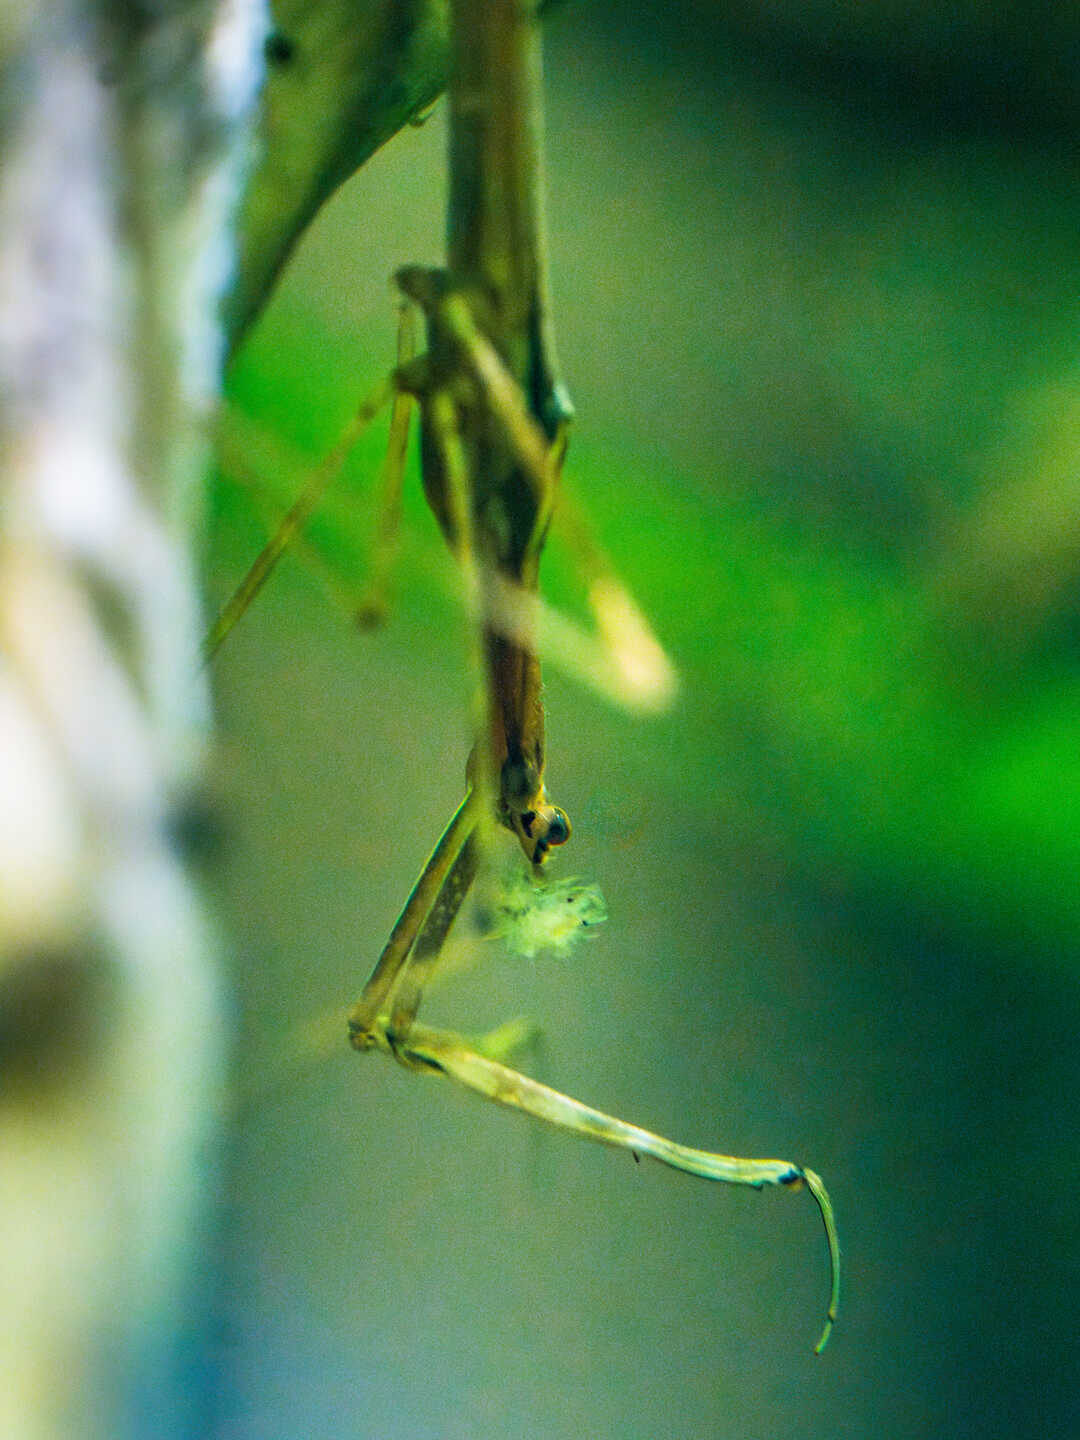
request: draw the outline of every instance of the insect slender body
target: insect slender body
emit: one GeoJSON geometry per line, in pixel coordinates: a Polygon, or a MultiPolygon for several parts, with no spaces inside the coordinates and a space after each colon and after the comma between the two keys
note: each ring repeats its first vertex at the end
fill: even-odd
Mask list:
{"type": "MultiPolygon", "coordinates": [[[[554,509],[572,409],[559,380],[549,322],[539,194],[539,44],[533,15],[524,0],[452,0],[451,158],[447,269],[404,268],[396,277],[402,293],[425,313],[429,350],[414,360],[402,341],[393,387],[420,404],[422,480],[429,505],[460,567],[485,708],[466,771],[467,793],[432,851],[348,1020],[349,1041],[358,1050],[380,1049],[410,1068],[447,1075],[477,1093],[583,1137],[645,1155],[684,1172],[731,1184],[808,1189],[819,1207],[829,1248],[831,1288],[819,1353],[832,1330],[839,1295],[839,1248],[830,1199],[816,1172],[784,1160],[740,1158],[684,1146],[582,1104],[506,1066],[502,1057],[521,1027],[512,1023],[484,1044],[418,1023],[420,1004],[451,927],[476,877],[492,824],[513,832],[530,867],[528,884],[539,883],[549,851],[570,839],[570,822],[545,789],[545,728],[537,634],[539,563],[554,509]]],[[[599,895],[565,881],[551,902],[578,909],[576,920],[556,919],[547,906],[516,898],[503,918],[520,931],[519,948],[562,944],[573,931],[605,916],[599,895]]],[[[207,638],[211,654],[262,583],[288,541],[302,527],[330,478],[344,442],[315,475],[207,638]]],[[[630,639],[660,677],[662,653],[624,591],[600,574],[593,585],[598,621],[624,648],[630,639]]],[[[385,496],[391,509],[399,495],[408,405],[395,403],[385,496]]],[[[353,440],[390,391],[386,385],[361,406],[348,434],[353,440]]],[[[381,593],[361,613],[381,614],[381,593]]],[[[379,533],[394,535],[397,521],[392,516],[379,533]]]]}
{"type": "MultiPolygon", "coordinates": [[[[453,287],[449,273],[409,267],[397,274],[403,292],[427,310],[429,350],[422,362],[399,373],[399,380],[417,396],[421,414],[421,462],[425,496],[450,547],[473,573],[488,707],[487,781],[496,791],[495,817],[515,833],[530,863],[542,864],[550,847],[565,843],[571,833],[566,813],[548,801],[544,787],[545,730],[540,662],[527,608],[538,590],[540,557],[550,525],[572,407],[553,375],[553,363],[537,351],[543,331],[530,325],[521,368],[539,409],[531,413],[519,398],[529,391],[513,383],[494,342],[485,337],[473,313],[491,310],[453,287]],[[502,415],[493,410],[482,385],[491,374],[506,397],[502,415]],[[517,626],[506,625],[504,594],[516,599],[517,626]],[[526,436],[524,458],[519,437],[526,436]]],[[[479,751],[474,751],[467,772],[471,784],[478,780],[479,751]]]]}

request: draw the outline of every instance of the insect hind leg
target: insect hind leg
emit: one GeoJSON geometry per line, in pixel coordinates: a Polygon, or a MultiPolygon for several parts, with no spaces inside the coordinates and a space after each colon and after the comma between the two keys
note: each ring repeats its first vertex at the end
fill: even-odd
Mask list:
{"type": "Polygon", "coordinates": [[[386,455],[382,469],[379,508],[371,555],[371,575],[364,593],[354,612],[355,623],[362,629],[375,629],[385,622],[390,606],[390,581],[399,550],[403,486],[414,397],[402,380],[402,372],[414,361],[416,354],[416,320],[414,308],[406,299],[400,305],[397,347],[398,370],[395,375],[396,391],[393,402],[386,455]]]}

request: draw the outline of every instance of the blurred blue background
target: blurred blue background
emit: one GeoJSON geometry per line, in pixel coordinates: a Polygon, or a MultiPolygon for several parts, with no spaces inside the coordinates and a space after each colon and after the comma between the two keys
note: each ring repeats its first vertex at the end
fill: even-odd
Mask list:
{"type": "MultiPolygon", "coordinates": [[[[362,636],[344,614],[365,579],[383,429],[363,443],[296,556],[288,558],[215,665],[229,840],[213,882],[234,942],[238,1084],[248,1095],[232,1136],[220,1276],[218,1435],[234,1440],[339,1437],[739,1437],[1067,1436],[1078,1430],[1076,1128],[1080,949],[1080,456],[1079,24],[1069,7],[1009,17],[983,7],[684,4],[566,6],[546,29],[549,224],[559,347],[579,415],[566,479],[680,667],[682,692],[670,714],[649,721],[622,713],[549,666],[549,787],[576,827],[558,868],[602,885],[611,919],[572,959],[510,960],[493,947],[431,997],[427,1018],[475,1031],[524,1011],[545,1027],[532,1072],[577,1096],[690,1144],[811,1164],[832,1188],[846,1259],[841,1321],[823,1358],[811,1354],[828,1290],[820,1222],[808,1197],[715,1188],[564,1137],[346,1047],[294,1074],[280,1053],[299,1024],[355,999],[424,857],[461,795],[469,737],[463,623],[449,560],[413,475],[395,609],[384,631],[362,636]]],[[[382,150],[322,215],[231,373],[233,464],[216,486],[207,582],[212,606],[229,594],[313,462],[394,356],[393,269],[442,259],[445,136],[441,111],[382,150]]],[[[574,558],[554,542],[544,565],[551,598],[575,606],[574,558]]]]}

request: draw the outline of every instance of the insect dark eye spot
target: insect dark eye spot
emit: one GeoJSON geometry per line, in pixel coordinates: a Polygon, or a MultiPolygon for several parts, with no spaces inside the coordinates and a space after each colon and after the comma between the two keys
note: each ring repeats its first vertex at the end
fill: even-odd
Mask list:
{"type": "Polygon", "coordinates": [[[281,30],[274,30],[266,39],[264,43],[264,55],[268,65],[283,66],[287,64],[295,57],[296,47],[292,39],[281,30]]]}
{"type": "Polygon", "coordinates": [[[548,826],[547,841],[549,845],[556,846],[564,844],[569,840],[571,831],[568,817],[561,809],[555,808],[548,826]]]}

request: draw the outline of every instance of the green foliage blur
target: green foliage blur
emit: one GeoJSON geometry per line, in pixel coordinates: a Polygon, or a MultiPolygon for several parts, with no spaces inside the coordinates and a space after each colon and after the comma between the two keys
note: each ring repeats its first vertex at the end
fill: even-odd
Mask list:
{"type": "MultiPolygon", "coordinates": [[[[547,50],[550,241],[560,351],[579,413],[566,480],[678,664],[683,688],[670,716],[627,717],[549,669],[551,790],[575,820],[573,870],[603,882],[612,920],[575,968],[461,983],[454,1023],[474,1029],[525,1008],[551,1027],[551,1082],[692,1143],[803,1160],[834,1190],[847,1264],[841,1325],[823,1362],[805,1360],[824,1286],[812,1220],[791,1200],[769,1205],[654,1180],[642,1199],[611,1156],[539,1152],[505,1120],[416,1082],[407,1099],[342,1056],[331,1081],[308,1080],[237,1139],[236,1207],[251,1218],[237,1269],[248,1380],[234,1394],[236,1435],[328,1434],[347,1394],[367,1435],[776,1436],[798,1415],[810,1434],[905,1436],[1070,1434],[1079,1383],[1066,1296],[1077,1277],[1073,1161],[1080,940],[1080,205],[1076,71],[1080,22],[1058,19],[1055,57],[971,5],[948,25],[932,6],[900,16],[888,7],[697,6],[569,7],[551,23],[547,50]],[[337,1167],[343,1113],[346,1150],[363,1133],[365,1180],[352,1176],[347,1225],[317,1177],[337,1167]],[[291,1379],[289,1402],[251,1397],[298,1350],[317,1379],[291,1379]],[[371,1267],[372,1228],[386,1269],[358,1295],[339,1277],[371,1267]],[[399,1197],[388,1219],[378,1177],[399,1197]]],[[[242,1054],[255,1067],[290,1023],[354,997],[415,872],[459,795],[468,740],[462,616],[449,561],[411,474],[395,614],[378,637],[357,636],[346,615],[365,584],[383,428],[365,438],[300,549],[229,643],[219,669],[226,788],[237,800],[237,845],[220,897],[238,940],[242,1054]]],[[[208,585],[220,602],[361,396],[393,360],[392,269],[441,259],[442,118],[390,144],[328,209],[231,374],[225,448],[244,457],[215,483],[208,585]]],[[[549,598],[581,615],[573,554],[554,538],[543,576],[549,598]]]]}

